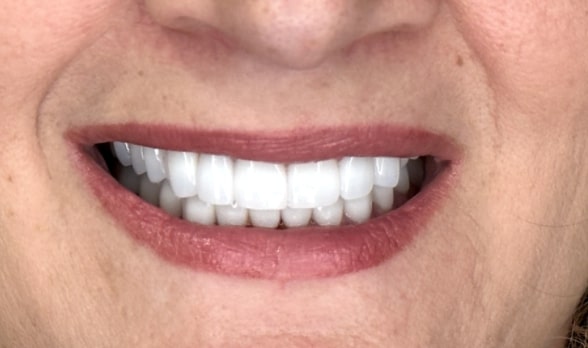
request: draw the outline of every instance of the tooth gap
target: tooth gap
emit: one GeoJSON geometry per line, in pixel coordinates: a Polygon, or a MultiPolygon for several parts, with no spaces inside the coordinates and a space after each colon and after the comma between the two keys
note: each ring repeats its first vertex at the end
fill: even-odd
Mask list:
{"type": "MultiPolygon", "coordinates": [[[[334,214],[341,214],[340,218],[334,217],[335,221],[341,221],[336,225],[348,225],[360,223],[379,217],[399,208],[418,193],[440,171],[442,164],[435,158],[431,156],[421,156],[423,157],[400,158],[398,164],[399,178],[394,187],[379,186],[378,184],[388,185],[388,183],[394,184],[394,179],[378,171],[375,157],[373,161],[374,165],[373,175],[384,175],[378,182],[374,176],[373,182],[354,183],[353,180],[373,180],[361,174],[367,164],[366,158],[356,157],[347,157],[334,161],[339,165],[337,169],[340,173],[345,170],[345,174],[337,174],[337,180],[343,180],[342,184],[351,182],[348,190],[339,194],[345,194],[346,200],[342,200],[342,212],[335,211],[334,214]],[[368,185],[366,189],[358,190],[357,185],[368,185]],[[361,211],[349,211],[349,209],[361,209],[361,211]],[[369,189],[367,197],[364,191],[369,189]]],[[[167,188],[166,197],[170,197],[169,184],[169,176],[159,181],[161,175],[169,175],[170,167],[168,163],[167,150],[158,150],[157,160],[150,158],[149,166],[157,166],[158,176],[158,182],[151,182],[151,178],[156,176],[150,174],[151,167],[147,168],[146,173],[136,174],[133,168],[142,167],[144,163],[137,163],[137,157],[133,165],[124,166],[117,158],[117,154],[114,150],[114,143],[104,143],[95,145],[97,150],[106,164],[111,175],[115,177],[124,187],[157,206],[157,198],[153,191],[159,189],[165,185],[167,188]],[[166,162],[158,164],[158,160],[166,162]]],[[[293,229],[306,226],[314,226],[329,225],[325,219],[329,217],[321,217],[317,223],[314,213],[309,219],[304,218],[298,223],[293,222],[297,218],[290,216],[290,227],[285,223],[283,214],[287,213],[282,209],[278,209],[279,213],[279,224],[274,228],[278,230],[293,229]]],[[[254,181],[250,184],[269,185],[267,180],[275,177],[272,173],[266,171],[286,167],[287,170],[291,165],[278,164],[269,166],[265,164],[260,167],[267,172],[260,172],[256,175],[249,174],[249,179],[254,181]],[[255,182],[255,176],[265,178],[255,182]]],[[[253,227],[250,210],[246,209],[247,217],[224,217],[220,220],[232,221],[230,219],[239,219],[238,225],[244,227],[253,227]]],[[[256,221],[263,221],[260,223],[275,225],[275,221],[271,216],[266,214],[261,218],[258,210],[256,221]]],[[[131,156],[123,152],[126,148],[133,149],[137,154],[137,146],[125,143],[119,143],[118,151],[124,156],[131,156]]],[[[213,223],[217,225],[221,225],[218,220],[219,206],[213,203],[203,201],[203,203],[216,208],[216,214],[213,223]]],[[[393,157],[376,157],[384,159],[381,163],[386,163],[383,168],[394,168],[388,166],[393,165],[393,157]]],[[[230,202],[228,206],[239,208],[239,202],[236,195],[230,202]]],[[[186,200],[192,197],[198,197],[198,193],[184,198],[177,198],[184,204],[186,200]]],[[[217,156],[234,163],[234,159],[224,156],[217,156]]],[[[262,162],[247,161],[252,166],[262,162]]],[[[312,183],[305,182],[306,188],[312,187],[312,183]]],[[[198,165],[194,163],[194,172],[198,170],[198,165]]],[[[304,165],[308,163],[295,163],[294,165],[304,165]]],[[[320,168],[315,175],[321,175],[320,168]]],[[[190,189],[198,192],[198,187],[190,189]]],[[[271,192],[264,188],[264,192],[271,192]]],[[[255,192],[249,189],[248,193],[255,192]]],[[[180,218],[185,214],[181,213],[180,218]]],[[[249,202],[253,198],[249,197],[249,202]]]]}

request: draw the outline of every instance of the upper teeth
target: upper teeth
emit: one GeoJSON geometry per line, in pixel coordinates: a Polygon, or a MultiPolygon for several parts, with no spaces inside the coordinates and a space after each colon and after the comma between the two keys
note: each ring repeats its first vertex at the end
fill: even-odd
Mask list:
{"type": "Polygon", "coordinates": [[[344,215],[353,222],[364,222],[372,216],[372,202],[379,213],[391,210],[394,203],[394,192],[404,194],[409,190],[408,158],[380,157],[345,157],[339,160],[335,159],[303,163],[285,164],[236,159],[227,156],[162,150],[116,141],[113,145],[114,154],[125,168],[118,177],[122,184],[141,194],[144,199],[173,214],[195,222],[207,224],[253,225],[267,227],[275,227],[282,223],[288,227],[307,225],[312,220],[319,225],[337,225],[341,223],[344,215]],[[130,178],[135,175],[142,175],[142,179],[130,178]]]}

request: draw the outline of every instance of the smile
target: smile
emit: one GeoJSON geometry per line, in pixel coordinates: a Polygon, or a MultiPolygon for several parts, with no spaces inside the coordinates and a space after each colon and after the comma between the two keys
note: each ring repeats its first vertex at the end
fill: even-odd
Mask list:
{"type": "Polygon", "coordinates": [[[293,228],[314,224],[322,226],[335,226],[348,223],[364,223],[373,217],[387,213],[414,195],[422,185],[424,173],[424,159],[417,158],[373,157],[348,157],[301,163],[287,164],[235,159],[228,156],[187,152],[169,151],[114,141],[111,145],[119,164],[115,170],[119,182],[129,190],[138,194],[146,201],[159,207],[171,215],[204,225],[249,226],[271,228],[293,228]]]}
{"type": "Polygon", "coordinates": [[[458,158],[454,145],[445,138],[428,132],[384,127],[357,129],[307,131],[303,140],[299,134],[261,135],[200,131],[157,126],[126,125],[115,127],[96,127],[72,132],[70,136],[78,166],[85,175],[91,189],[114,219],[137,240],[150,247],[166,260],[198,270],[246,277],[287,280],[337,276],[375,266],[397,254],[425,228],[451,188],[458,158]]]}

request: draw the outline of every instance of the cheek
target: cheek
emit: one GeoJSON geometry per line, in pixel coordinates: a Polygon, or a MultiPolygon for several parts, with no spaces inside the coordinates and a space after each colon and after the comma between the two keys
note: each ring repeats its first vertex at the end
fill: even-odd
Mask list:
{"type": "Polygon", "coordinates": [[[117,8],[121,8],[126,1],[104,0],[58,0],[46,2],[40,2],[33,0],[4,1],[0,15],[2,26],[0,33],[0,62],[0,90],[5,89],[12,91],[7,97],[3,97],[1,102],[24,103],[30,104],[32,100],[40,100],[56,74],[82,50],[97,38],[106,32],[110,16],[117,8]],[[8,101],[9,96],[20,99],[8,101]]]}
{"type": "Polygon", "coordinates": [[[557,110],[570,114],[568,108],[581,104],[587,89],[586,84],[579,86],[583,81],[588,81],[588,2],[580,0],[564,0],[555,2],[544,0],[519,1],[511,0],[455,0],[450,3],[457,20],[459,28],[478,60],[485,70],[487,81],[495,96],[497,104],[508,105],[510,111],[514,109],[525,114],[545,115],[550,119],[557,110]]]}
{"type": "MultiPolygon", "coordinates": [[[[552,269],[554,274],[575,276],[567,271],[575,267],[585,267],[586,263],[578,264],[587,240],[585,223],[587,211],[584,198],[588,193],[588,167],[583,159],[588,148],[588,2],[581,0],[550,1],[546,0],[449,0],[458,27],[478,64],[482,68],[491,93],[488,98],[490,115],[482,115],[494,122],[480,139],[491,138],[490,145],[478,153],[478,168],[481,173],[491,173],[492,186],[482,183],[473,190],[475,200],[481,187],[489,193],[488,209],[481,213],[479,220],[483,226],[496,225],[497,232],[487,235],[496,241],[496,252],[502,256],[493,260],[510,259],[521,265],[524,260],[532,260],[526,271],[552,269]],[[548,261],[560,257],[560,250],[574,250],[554,263],[548,261]],[[503,245],[517,246],[507,250],[503,245]],[[567,228],[565,234],[557,227],[567,228]],[[521,250],[529,251],[527,256],[521,250]]],[[[537,278],[548,279],[547,272],[537,278]]]]}

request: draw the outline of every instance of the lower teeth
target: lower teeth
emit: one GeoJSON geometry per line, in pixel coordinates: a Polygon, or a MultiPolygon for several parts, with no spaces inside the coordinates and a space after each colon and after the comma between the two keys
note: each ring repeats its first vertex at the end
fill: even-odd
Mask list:
{"type": "MultiPolygon", "coordinates": [[[[267,228],[294,228],[312,225],[327,226],[334,226],[364,223],[370,219],[387,213],[399,207],[418,192],[424,180],[424,157],[415,159],[401,159],[402,166],[398,184],[394,187],[388,187],[373,185],[369,193],[361,197],[346,200],[341,197],[333,203],[326,206],[298,208],[287,207],[283,209],[247,209],[235,203],[229,204],[212,204],[201,199],[197,194],[190,197],[180,198],[176,195],[168,178],[155,184],[150,180],[148,174],[141,170],[138,175],[132,165],[115,164],[112,170],[119,183],[130,191],[136,193],[145,201],[162,209],[170,215],[203,225],[248,226],[267,228]]],[[[106,159],[114,156],[105,154],[106,159]]]]}

